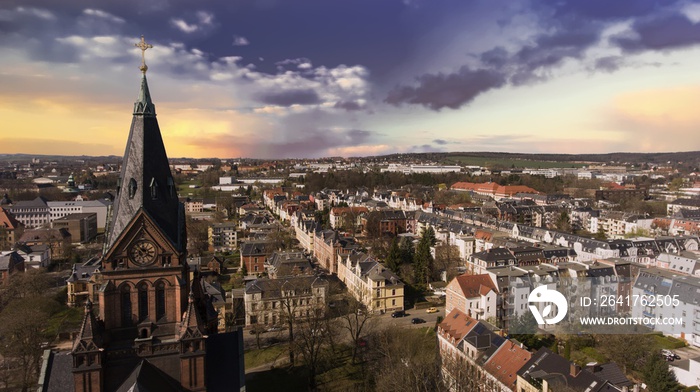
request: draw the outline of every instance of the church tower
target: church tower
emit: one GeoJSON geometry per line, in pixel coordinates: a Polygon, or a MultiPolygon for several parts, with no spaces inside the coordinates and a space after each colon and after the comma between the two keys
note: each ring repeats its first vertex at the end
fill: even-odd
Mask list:
{"type": "MultiPolygon", "coordinates": [[[[135,104],[116,197],[106,236],[101,262],[103,270],[95,276],[101,284],[97,294],[99,304],[87,301],[80,331],[69,353],[52,352],[45,356],[43,390],[49,392],[72,390],[79,392],[160,391],[245,391],[242,330],[223,333],[207,329],[205,301],[199,280],[191,288],[186,257],[186,235],[184,206],[179,202],[148,86],[145,61],[142,56],[140,90],[135,104]],[[73,389],[65,383],[73,379],[73,389]]],[[[150,46],[142,39],[136,46],[144,53],[150,46]]]]}
{"type": "MultiPolygon", "coordinates": [[[[132,340],[139,356],[147,357],[155,351],[169,351],[163,344],[175,338],[177,327],[186,308],[189,290],[188,271],[186,260],[186,235],[184,207],[179,201],[156,116],[155,106],[152,102],[146,77],[147,67],[144,60],[140,68],[142,72],[139,94],[134,106],[133,117],[127,143],[114,207],[107,233],[102,262],[102,286],[99,293],[100,318],[104,323],[107,342],[132,340]]],[[[143,39],[137,45],[143,52],[150,47],[143,39]]]]}

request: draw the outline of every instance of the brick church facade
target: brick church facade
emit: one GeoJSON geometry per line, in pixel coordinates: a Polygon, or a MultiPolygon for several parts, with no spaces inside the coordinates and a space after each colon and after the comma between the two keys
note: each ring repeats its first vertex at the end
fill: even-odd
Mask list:
{"type": "MultiPolygon", "coordinates": [[[[141,67],[143,74],[138,98],[134,105],[133,117],[113,211],[108,225],[101,263],[99,303],[87,302],[81,328],[70,353],[49,352],[45,357],[47,368],[41,390],[49,391],[102,392],[142,390],[175,391],[244,391],[241,331],[217,333],[216,323],[208,319],[216,316],[201,289],[201,282],[196,278],[190,283],[186,251],[185,209],[179,201],[146,79],[145,62],[141,67]],[[67,388],[67,380],[73,388],[67,388]]],[[[148,47],[142,39],[139,47],[144,50],[148,47]]]]}

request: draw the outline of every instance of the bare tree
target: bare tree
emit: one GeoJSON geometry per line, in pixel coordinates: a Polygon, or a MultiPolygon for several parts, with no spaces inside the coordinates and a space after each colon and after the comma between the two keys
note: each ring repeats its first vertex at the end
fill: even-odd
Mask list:
{"type": "Polygon", "coordinates": [[[316,304],[310,311],[308,316],[303,317],[303,321],[299,322],[294,342],[290,345],[294,346],[308,372],[308,380],[309,390],[313,391],[317,390],[317,385],[316,376],[319,370],[319,366],[326,352],[325,347],[330,335],[327,322],[327,314],[323,304],[316,304]]]}
{"type": "Polygon", "coordinates": [[[459,275],[458,268],[462,263],[458,249],[456,246],[445,244],[440,244],[435,247],[435,259],[434,263],[437,271],[445,271],[447,276],[447,282],[451,281],[451,279],[459,275]]]}
{"type": "Polygon", "coordinates": [[[337,322],[340,328],[346,330],[350,336],[352,344],[352,363],[355,363],[359,346],[361,341],[373,327],[373,321],[372,314],[366,310],[365,306],[353,297],[348,296],[347,301],[347,306],[341,312],[342,314],[337,318],[337,322]]]}

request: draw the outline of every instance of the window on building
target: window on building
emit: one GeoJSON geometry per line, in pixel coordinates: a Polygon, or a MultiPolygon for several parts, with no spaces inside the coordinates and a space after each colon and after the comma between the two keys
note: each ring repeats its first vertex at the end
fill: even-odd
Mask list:
{"type": "Polygon", "coordinates": [[[133,199],[136,194],[137,188],[137,183],[135,179],[131,178],[129,182],[128,188],[129,196],[130,199],[133,199]]]}
{"type": "Polygon", "coordinates": [[[144,283],[139,286],[138,292],[139,320],[142,321],[148,317],[148,287],[146,283],[144,283]]]}
{"type": "Polygon", "coordinates": [[[122,326],[128,326],[132,325],[132,308],[130,288],[128,285],[122,287],[120,295],[121,299],[121,310],[122,326]]]}
{"type": "Polygon", "coordinates": [[[160,281],[156,287],[156,319],[159,320],[165,316],[166,312],[165,307],[166,309],[165,303],[166,299],[165,294],[165,284],[160,281]]]}

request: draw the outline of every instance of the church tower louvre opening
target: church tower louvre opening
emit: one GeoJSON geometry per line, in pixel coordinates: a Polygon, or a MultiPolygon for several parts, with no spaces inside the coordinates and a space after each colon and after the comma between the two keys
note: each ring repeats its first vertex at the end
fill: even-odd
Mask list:
{"type": "Polygon", "coordinates": [[[101,262],[101,271],[95,275],[99,285],[96,303],[86,302],[82,326],[69,353],[49,352],[45,358],[46,368],[41,391],[105,392],[134,390],[189,391],[245,390],[243,368],[241,331],[218,334],[216,330],[207,329],[207,301],[202,298],[199,280],[190,281],[190,270],[187,262],[185,210],[178,198],[146,77],[145,51],[151,47],[143,38],[135,45],[142,51],[141,80],[123,160],[116,198],[106,233],[101,262]],[[69,387],[61,380],[73,380],[73,388],[69,387]],[[208,353],[218,351],[213,358],[208,353]],[[237,371],[232,378],[230,369],[237,371]],[[214,370],[224,368],[229,372],[214,370]]]}

